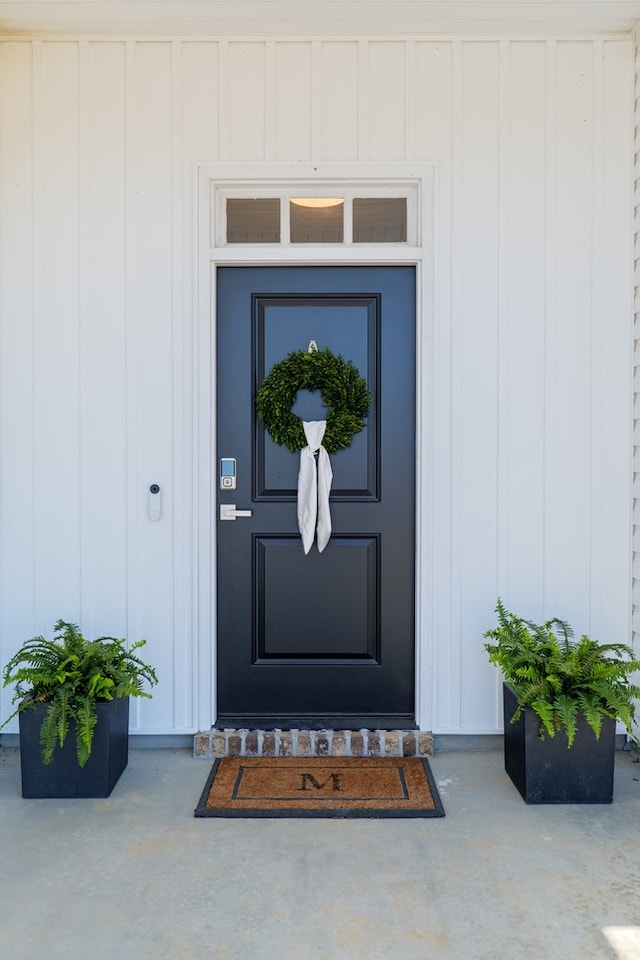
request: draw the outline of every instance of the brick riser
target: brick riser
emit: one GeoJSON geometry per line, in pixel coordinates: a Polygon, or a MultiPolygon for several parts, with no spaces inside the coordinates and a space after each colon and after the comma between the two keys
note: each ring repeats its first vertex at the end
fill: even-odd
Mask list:
{"type": "Polygon", "coordinates": [[[321,757],[325,756],[388,757],[424,757],[433,755],[433,737],[429,732],[399,730],[393,731],[309,730],[223,730],[213,729],[208,732],[197,733],[194,738],[194,757],[204,759],[229,756],[266,757],[321,757]]]}

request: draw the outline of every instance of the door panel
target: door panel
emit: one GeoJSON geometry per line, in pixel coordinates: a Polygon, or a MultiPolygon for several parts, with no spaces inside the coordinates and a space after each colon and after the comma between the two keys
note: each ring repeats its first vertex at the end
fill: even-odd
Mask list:
{"type": "Polygon", "coordinates": [[[301,562],[299,537],[265,538],[257,543],[257,568],[256,605],[259,617],[257,627],[257,662],[276,661],[284,657],[290,662],[298,661],[307,668],[312,660],[329,660],[362,658],[378,659],[376,590],[378,552],[376,539],[369,537],[352,538],[340,537],[333,539],[331,552],[326,558],[314,551],[301,562]],[[309,593],[310,580],[322,583],[322,595],[309,593]],[[291,629],[291,620],[302,625],[304,629],[291,629]],[[330,597],[330,604],[323,603],[323,597],[330,597]],[[338,617],[340,629],[336,629],[338,617]]]}
{"type": "MultiPolygon", "coordinates": [[[[376,397],[380,307],[378,297],[317,298],[304,300],[296,296],[288,299],[262,297],[256,298],[258,349],[258,381],[262,381],[271,368],[283,358],[282,344],[293,344],[285,351],[306,349],[311,338],[302,344],[301,329],[323,331],[318,346],[340,344],[340,349],[331,348],[351,360],[365,378],[370,392],[376,397]]],[[[340,453],[340,469],[332,488],[332,497],[369,495],[377,499],[377,407],[372,403],[367,420],[367,430],[355,436],[350,447],[340,453]]],[[[265,431],[258,432],[257,483],[258,496],[284,495],[288,498],[296,496],[299,458],[273,442],[265,431]]],[[[321,401],[318,395],[317,405],[310,402],[307,408],[315,415],[297,414],[307,419],[323,419],[321,401]]]]}
{"type": "MultiPolygon", "coordinates": [[[[225,267],[218,270],[217,408],[218,456],[237,458],[237,489],[218,492],[218,500],[253,512],[251,516],[218,523],[218,723],[236,726],[404,726],[414,722],[414,674],[415,274],[411,267],[225,267]],[[366,426],[347,449],[331,456],[334,479],[331,493],[332,539],[321,555],[315,546],[305,557],[297,528],[296,498],[299,455],[277,446],[255,418],[255,393],[272,366],[294,350],[306,349],[311,340],[354,362],[373,397],[366,426]]],[[[300,394],[293,410],[305,419],[322,419],[319,394],[300,394]]]]}

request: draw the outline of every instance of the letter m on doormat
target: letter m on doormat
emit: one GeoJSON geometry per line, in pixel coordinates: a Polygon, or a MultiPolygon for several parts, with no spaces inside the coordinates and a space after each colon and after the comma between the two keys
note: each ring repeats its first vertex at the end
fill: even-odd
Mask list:
{"type": "Polygon", "coordinates": [[[330,790],[333,792],[338,792],[341,790],[340,781],[340,774],[335,773],[331,773],[324,781],[320,782],[310,773],[301,773],[301,786],[297,789],[300,791],[307,791],[311,789],[322,790],[331,782],[330,790]]]}

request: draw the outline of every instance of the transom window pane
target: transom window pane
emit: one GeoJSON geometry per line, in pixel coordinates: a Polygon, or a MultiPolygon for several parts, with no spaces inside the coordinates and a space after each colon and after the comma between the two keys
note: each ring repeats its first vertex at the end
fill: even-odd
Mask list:
{"type": "Polygon", "coordinates": [[[215,228],[217,243],[232,244],[268,244],[275,245],[322,244],[343,245],[416,243],[416,212],[415,191],[402,195],[402,187],[395,196],[388,196],[393,191],[375,185],[368,196],[352,188],[341,188],[342,196],[296,196],[292,189],[269,188],[277,195],[260,196],[260,191],[243,190],[244,196],[223,195],[223,207],[217,208],[226,215],[216,218],[215,228]]]}
{"type": "Polygon", "coordinates": [[[280,243],[280,198],[269,198],[233,199],[229,198],[226,203],[227,235],[227,243],[280,243]]]}
{"type": "Polygon", "coordinates": [[[290,219],[290,239],[292,243],[342,243],[344,236],[343,214],[344,210],[344,201],[340,198],[292,198],[289,205],[290,219]]]}
{"type": "Polygon", "coordinates": [[[353,241],[357,243],[392,242],[407,242],[407,205],[406,198],[353,198],[353,241]]]}

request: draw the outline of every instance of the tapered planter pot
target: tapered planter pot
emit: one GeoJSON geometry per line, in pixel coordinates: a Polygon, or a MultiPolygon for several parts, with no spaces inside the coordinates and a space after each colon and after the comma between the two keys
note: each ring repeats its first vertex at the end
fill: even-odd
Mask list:
{"type": "Polygon", "coordinates": [[[557,731],[554,737],[540,738],[540,720],[533,710],[527,708],[514,724],[511,719],[517,708],[517,698],[512,688],[506,682],[503,686],[505,770],[526,802],[531,804],[574,803],[610,803],[613,798],[615,747],[615,720],[604,717],[599,740],[583,718],[579,717],[577,733],[573,745],[569,749],[565,730],[557,731]]]}
{"type": "Polygon", "coordinates": [[[96,798],[109,796],[128,763],[129,699],[122,698],[96,704],[98,720],[94,730],[92,751],[84,767],[80,767],[77,760],[75,723],[71,723],[63,748],[57,745],[51,764],[43,763],[40,739],[40,729],[47,710],[46,703],[19,713],[22,792],[23,798],[96,798]]]}

